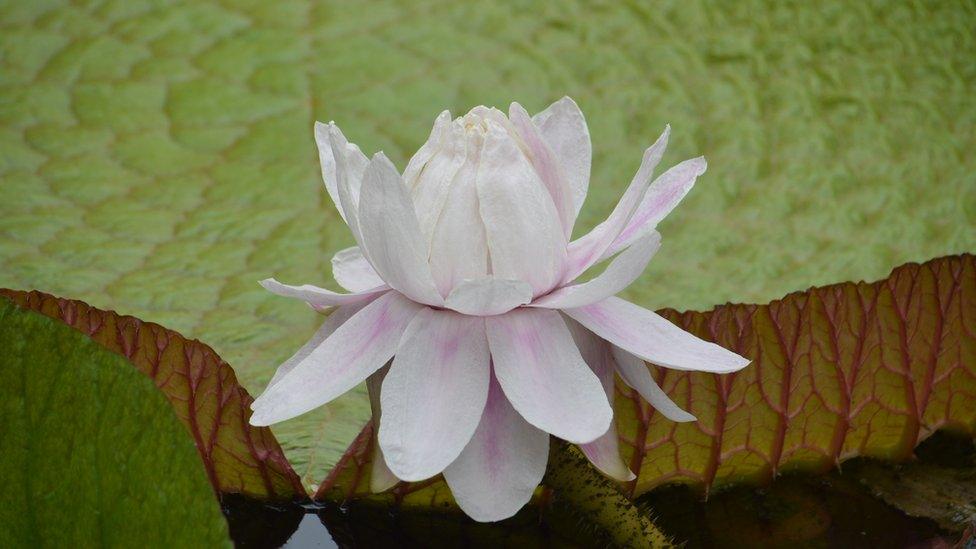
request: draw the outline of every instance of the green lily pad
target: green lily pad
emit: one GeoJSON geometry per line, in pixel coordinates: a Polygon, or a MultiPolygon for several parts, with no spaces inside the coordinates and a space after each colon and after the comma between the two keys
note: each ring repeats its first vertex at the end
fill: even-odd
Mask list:
{"type": "Polygon", "coordinates": [[[80,332],[105,348],[125,358],[133,368],[151,378],[185,428],[186,435],[194,441],[203,466],[215,491],[221,495],[240,494],[258,499],[282,501],[304,499],[307,493],[269,428],[251,426],[249,422],[251,397],[238,383],[233,369],[205,344],[195,340],[189,340],[167,328],[132,317],[101,310],[79,301],[56,297],[40,292],[23,292],[0,288],[0,299],[8,299],[21,308],[37,312],[62,322],[80,332]]]}
{"type": "MultiPolygon", "coordinates": [[[[704,153],[710,169],[679,209],[661,227],[665,244],[648,271],[626,296],[650,308],[702,309],[728,300],[761,303],[809,285],[884,277],[893,265],[976,249],[976,155],[976,104],[973,100],[976,12],[960,3],[879,5],[833,1],[798,4],[706,0],[660,4],[484,2],[475,4],[401,0],[365,9],[339,0],[225,3],[217,0],[161,4],[147,0],[92,5],[52,0],[1,3],[0,26],[0,286],[38,289],[140,317],[207,342],[233,365],[247,390],[257,395],[278,365],[311,335],[319,318],[304,305],[265,294],[255,281],[272,275],[289,282],[328,283],[330,256],[353,241],[321,187],[312,135],[312,121],[335,119],[366,152],[382,149],[401,167],[427,135],[432,118],[444,107],[459,113],[479,103],[504,106],[516,98],[532,112],[565,94],[575,97],[589,118],[595,153],[591,191],[576,234],[595,225],[607,214],[636,168],[642,151],[669,121],[675,130],[666,163],[704,153]]],[[[356,391],[314,413],[274,428],[290,459],[306,480],[321,480],[370,415],[364,391],[356,391]]]]}
{"type": "Polygon", "coordinates": [[[61,323],[35,313],[19,310],[5,299],[0,299],[0,404],[4,420],[0,429],[0,501],[0,547],[85,546],[125,547],[134,544],[173,547],[229,547],[227,525],[194,446],[167,401],[150,380],[117,355],[106,350],[87,337],[61,323]]]}

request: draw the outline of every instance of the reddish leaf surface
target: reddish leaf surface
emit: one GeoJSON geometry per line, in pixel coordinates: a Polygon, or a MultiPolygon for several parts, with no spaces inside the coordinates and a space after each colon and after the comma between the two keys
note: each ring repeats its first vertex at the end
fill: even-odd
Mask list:
{"type": "MultiPolygon", "coordinates": [[[[919,442],[940,428],[976,433],[976,257],[967,254],[900,266],[887,279],[872,283],[842,283],[795,293],[766,305],[724,305],[707,312],[660,311],[670,320],[701,337],[720,344],[752,359],[754,363],[739,373],[725,376],[649,368],[673,399],[698,417],[697,421],[678,425],[661,416],[618,380],[615,407],[623,457],[639,478],[623,487],[632,498],[668,481],[690,483],[704,488],[738,482],[762,482],[787,469],[824,470],[856,455],[895,460],[907,458],[919,442]]],[[[367,426],[315,495],[317,499],[346,499],[367,493],[373,431],[367,426]]],[[[440,481],[430,485],[400,485],[398,498],[413,497],[420,501],[450,498],[440,481]]]]}
{"type": "MultiPolygon", "coordinates": [[[[374,436],[373,424],[371,420],[364,427],[313,495],[314,501],[346,501],[370,494],[370,476],[372,468],[373,446],[376,442],[374,436]]],[[[401,482],[387,492],[372,496],[387,503],[404,506],[432,507],[444,504],[453,505],[454,500],[440,475],[431,479],[419,482],[401,482]]]]}
{"type": "Polygon", "coordinates": [[[680,372],[654,368],[657,379],[673,397],[699,417],[697,422],[677,426],[656,413],[629,390],[620,391],[616,405],[622,426],[620,435],[626,457],[639,478],[628,487],[633,496],[669,481],[684,481],[708,487],[744,479],[768,479],[785,469],[825,469],[857,455],[897,460],[907,458],[919,442],[941,427],[973,434],[976,423],[976,257],[967,254],[900,266],[885,280],[872,283],[844,283],[798,292],[766,305],[723,305],[707,313],[662,311],[668,318],[689,331],[753,359],[754,364],[739,373],[726,376],[680,372]]]}
{"type": "Polygon", "coordinates": [[[307,497],[305,491],[270,430],[249,426],[251,396],[238,383],[232,368],[208,346],[155,324],[92,307],[80,301],[63,299],[36,291],[28,292],[0,289],[0,295],[8,298],[21,308],[35,311],[68,324],[110,350],[124,356],[138,369],[152,378],[171,403],[174,411],[193,437],[209,479],[218,493],[239,493],[263,499],[290,499],[307,497]]]}

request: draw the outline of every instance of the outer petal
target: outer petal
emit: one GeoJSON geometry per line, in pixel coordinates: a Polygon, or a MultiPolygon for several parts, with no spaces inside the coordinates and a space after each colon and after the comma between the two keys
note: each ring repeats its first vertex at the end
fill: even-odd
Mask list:
{"type": "Polygon", "coordinates": [[[333,273],[333,277],[339,285],[351,292],[363,291],[386,285],[369,263],[358,246],[354,246],[340,251],[331,260],[333,273]]]}
{"type": "Polygon", "coordinates": [[[268,388],[251,406],[254,411],[250,421],[252,425],[263,426],[287,420],[324,404],[349,390],[381,367],[393,356],[401,335],[410,321],[423,307],[392,291],[381,296],[354,315],[277,382],[268,388]]]}
{"type": "Polygon", "coordinates": [[[390,368],[388,364],[367,378],[366,384],[371,406],[373,439],[371,457],[370,490],[373,494],[383,492],[393,487],[400,481],[390,470],[386,463],[377,440],[380,422],[382,418],[380,402],[381,385],[390,368]]]}
{"type": "Polygon", "coordinates": [[[585,235],[569,244],[568,259],[562,280],[566,282],[573,280],[604,256],[605,252],[624,228],[642,199],[651,180],[652,175],[666,148],[670,133],[670,126],[667,126],[662,134],[654,144],[645,151],[641,165],[624,194],[607,219],[585,235]]]}
{"type": "MultiPolygon", "coordinates": [[[[566,323],[586,363],[601,381],[609,401],[613,403],[614,393],[614,370],[608,344],[574,321],[567,319],[566,323]]],[[[590,461],[603,473],[617,480],[625,482],[636,478],[621,458],[619,450],[619,443],[615,419],[607,432],[592,442],[579,446],[590,461]]]]}
{"type": "Polygon", "coordinates": [[[518,102],[513,102],[510,107],[509,118],[527,147],[530,154],[529,158],[547,189],[551,197],[564,230],[564,236],[568,240],[571,236],[577,210],[574,203],[573,189],[569,184],[557,157],[541,134],[537,126],[533,123],[525,109],[518,102]]]}
{"type": "Polygon", "coordinates": [[[487,333],[496,375],[507,397],[523,417],[536,427],[573,443],[588,443],[604,434],[609,427],[613,413],[600,381],[583,360],[561,316],[555,311],[521,308],[500,316],[486,317],[487,333]]]}
{"type": "Polygon", "coordinates": [[[497,380],[492,375],[487,400],[481,420],[473,436],[457,459],[444,470],[444,476],[458,504],[467,515],[480,522],[498,521],[512,516],[528,502],[544,475],[548,458],[549,435],[531,426],[514,410],[503,393],[497,380]]]}
{"type": "Polygon", "coordinates": [[[502,278],[519,279],[529,282],[537,294],[549,291],[558,281],[566,258],[566,240],[553,202],[545,188],[510,134],[499,124],[489,121],[477,179],[477,187],[481,216],[485,226],[493,275],[502,278]]]}
{"type": "Polygon", "coordinates": [[[583,205],[587,192],[590,175],[592,154],[590,137],[585,119],[577,104],[570,97],[564,97],[535,115],[532,120],[539,129],[541,135],[553,152],[557,162],[562,167],[568,185],[571,189],[574,207],[574,219],[583,205]]]}
{"type": "Polygon", "coordinates": [[[266,389],[276,384],[285,375],[301,362],[319,346],[340,326],[366,305],[368,301],[341,306],[331,312],[310,340],[291,357],[279,366],[266,389]]]}
{"type": "Polygon", "coordinates": [[[388,466],[395,476],[405,481],[419,481],[436,475],[456,459],[471,438],[481,418],[488,392],[490,360],[483,319],[450,312],[426,309],[415,317],[403,336],[389,373],[382,385],[381,406],[383,413],[378,439],[388,466]]]}
{"type": "Polygon", "coordinates": [[[652,183],[643,200],[625,227],[605,253],[603,257],[608,257],[627,247],[642,235],[655,228],[658,223],[671,212],[690,190],[698,177],[707,171],[707,163],[703,156],[683,162],[667,170],[652,183]]]}
{"type": "Polygon", "coordinates": [[[378,153],[371,161],[364,174],[364,182],[360,199],[360,212],[361,228],[366,252],[375,270],[386,283],[415,301],[437,306],[443,303],[443,298],[436,290],[427,259],[427,246],[422,237],[413,205],[395,167],[382,153],[378,153]]]}
{"type": "Polygon", "coordinates": [[[695,416],[685,411],[672,401],[651,376],[646,363],[639,358],[613,345],[612,353],[617,367],[617,371],[625,383],[636,391],[659,412],[667,418],[676,422],[688,422],[696,420],[695,416]]]}
{"type": "Polygon", "coordinates": [[[316,121],[314,128],[315,137],[318,148],[323,181],[340,214],[350,227],[358,240],[358,231],[356,213],[363,172],[368,162],[366,157],[356,145],[349,143],[337,126],[332,122],[326,125],[316,121]]]}
{"type": "Polygon", "coordinates": [[[610,297],[600,302],[583,307],[563,310],[563,312],[602,338],[649,362],[672,369],[726,373],[736,371],[748,365],[750,361],[716,344],[704,341],[676,326],[658,314],[616,297],[610,297]]]}
{"type": "Polygon", "coordinates": [[[532,288],[527,283],[517,280],[484,278],[465,280],[455,287],[444,303],[447,307],[464,314],[482,316],[501,314],[521,305],[528,303],[532,300],[532,288]]]}
{"type": "Polygon", "coordinates": [[[281,283],[273,278],[261,280],[260,284],[267,290],[277,295],[299,299],[305,301],[314,308],[321,310],[328,307],[354,304],[374,299],[379,294],[389,290],[388,286],[382,286],[359,292],[347,294],[340,294],[327,289],[321,288],[311,285],[294,286],[281,283]]]}
{"type": "Polygon", "coordinates": [[[531,306],[558,309],[580,307],[594,303],[616,294],[624,289],[640,276],[649,261],[660,247],[660,235],[656,231],[638,241],[614,259],[603,273],[587,282],[563,287],[534,301],[531,306]]]}

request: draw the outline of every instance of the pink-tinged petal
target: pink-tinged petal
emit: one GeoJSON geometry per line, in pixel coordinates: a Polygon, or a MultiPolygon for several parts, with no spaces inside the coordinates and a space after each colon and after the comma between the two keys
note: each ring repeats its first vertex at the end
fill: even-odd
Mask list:
{"type": "Polygon", "coordinates": [[[356,145],[350,143],[334,123],[324,124],[316,122],[314,126],[314,134],[319,153],[322,176],[326,187],[341,216],[349,226],[358,242],[359,236],[357,213],[359,194],[363,173],[368,162],[367,158],[356,145]]]}
{"type": "Polygon", "coordinates": [[[488,392],[490,358],[483,319],[445,311],[426,309],[415,317],[402,337],[390,370],[382,384],[381,405],[383,415],[380,425],[378,440],[387,464],[396,477],[408,481],[419,481],[436,475],[456,459],[471,438],[481,418],[488,392]]]}
{"type": "MultiPolygon", "coordinates": [[[[571,332],[584,360],[600,380],[609,401],[612,402],[614,397],[614,370],[608,344],[571,319],[566,319],[566,323],[571,332]]],[[[636,477],[623,461],[620,455],[618,437],[615,420],[613,420],[607,432],[592,442],[578,446],[596,468],[610,477],[623,482],[632,480],[636,477]]]]}
{"type": "Polygon", "coordinates": [[[613,346],[612,353],[616,365],[616,369],[622,380],[629,386],[635,390],[649,403],[666,418],[676,422],[688,422],[697,420],[694,416],[682,409],[664,392],[651,375],[648,369],[648,365],[642,360],[618,347],[613,346]]]}
{"type": "Polygon", "coordinates": [[[377,441],[378,433],[382,415],[380,401],[381,385],[391,366],[387,365],[368,377],[366,383],[372,414],[372,425],[373,437],[371,457],[370,484],[370,492],[375,493],[383,492],[396,485],[399,481],[386,464],[382,451],[377,441]]]}
{"type": "Polygon", "coordinates": [[[703,156],[683,162],[667,170],[652,183],[639,206],[624,228],[604,254],[604,257],[608,257],[627,247],[642,235],[655,228],[660,221],[670,213],[691,189],[699,176],[705,173],[708,164],[703,156]]]}
{"type": "MultiPolygon", "coordinates": [[[[438,290],[445,296],[449,295],[453,288],[464,279],[485,277],[489,271],[487,238],[484,225],[481,221],[476,180],[483,142],[478,132],[469,132],[462,140],[464,147],[464,162],[451,180],[445,182],[449,187],[449,198],[441,208],[431,236],[429,261],[438,290]]],[[[419,198],[415,195],[415,204],[419,198]]]]}
{"type": "Polygon", "coordinates": [[[481,217],[485,226],[493,275],[500,278],[519,279],[530,283],[536,294],[547,292],[558,282],[566,260],[566,239],[552,200],[515,140],[503,126],[489,120],[477,178],[477,188],[481,217]]]}
{"type": "Polygon", "coordinates": [[[415,301],[437,306],[443,304],[443,299],[436,289],[427,260],[427,246],[422,237],[413,205],[396,169],[382,153],[377,153],[364,172],[364,180],[360,195],[359,214],[365,252],[375,270],[387,284],[415,301]]]}
{"type": "Polygon", "coordinates": [[[358,245],[339,251],[331,260],[332,265],[333,277],[339,285],[351,292],[365,291],[376,287],[385,286],[385,282],[378,275],[366,259],[358,245]]]}
{"type": "Polygon", "coordinates": [[[589,131],[583,114],[575,102],[570,97],[564,97],[535,115],[532,120],[539,130],[543,138],[553,152],[557,163],[561,166],[572,193],[574,207],[573,218],[577,215],[585,200],[590,176],[592,151],[589,131]]]}
{"type": "Polygon", "coordinates": [[[254,401],[252,405],[254,412],[250,421],[252,425],[265,426],[295,417],[324,404],[345,393],[381,367],[393,356],[400,338],[410,321],[423,307],[413,302],[396,292],[390,291],[374,300],[336,329],[334,333],[312,351],[298,364],[254,401]]]}
{"type": "Polygon", "coordinates": [[[671,126],[667,126],[655,143],[644,152],[641,165],[624,194],[607,219],[585,235],[569,244],[568,258],[562,281],[568,282],[573,280],[603,257],[606,251],[625,227],[643,198],[650,182],[655,168],[660,161],[667,146],[671,126]]]}
{"type": "MultiPolygon", "coordinates": [[[[267,387],[269,388],[279,381],[321,344],[339,327],[365,306],[370,301],[366,300],[361,302],[342,306],[335,309],[328,315],[311,339],[292,356],[278,367],[267,387]]],[[[377,297],[381,294],[376,294],[373,298],[377,297]]]]}
{"type": "Polygon", "coordinates": [[[513,102],[510,107],[509,114],[510,119],[529,151],[529,158],[550,195],[564,230],[565,237],[567,241],[571,236],[577,210],[574,203],[573,190],[569,183],[558,158],[542,136],[537,126],[533,123],[528,114],[520,104],[513,102]]]}
{"type": "Polygon", "coordinates": [[[727,373],[739,370],[748,365],[750,361],[716,344],[704,341],[676,326],[658,314],[616,297],[611,297],[597,303],[575,309],[564,309],[563,312],[602,338],[645,360],[660,366],[681,370],[727,373]]]}
{"type": "Polygon", "coordinates": [[[557,311],[520,308],[502,315],[485,318],[489,343],[496,376],[510,402],[527,421],[538,428],[573,443],[588,443],[603,435],[609,427],[613,413],[600,381],[583,360],[564,321],[557,311]]]}
{"type": "Polygon", "coordinates": [[[444,477],[457,503],[468,516],[479,522],[492,522],[511,517],[528,502],[545,474],[549,450],[549,435],[526,422],[513,408],[504,395],[497,380],[492,374],[487,399],[481,420],[474,434],[457,459],[444,470],[444,477]]]}
{"type": "Polygon", "coordinates": [[[377,287],[364,291],[347,294],[342,294],[326,289],[307,284],[298,286],[284,284],[273,278],[260,281],[261,286],[270,292],[281,296],[303,300],[315,309],[320,310],[330,307],[354,304],[370,300],[389,290],[386,286],[377,287]]]}
{"type": "Polygon", "coordinates": [[[527,283],[517,280],[489,278],[465,280],[456,286],[445,301],[445,306],[458,312],[470,315],[485,316],[502,314],[521,305],[529,303],[532,299],[532,288],[527,283]]]}
{"type": "Polygon", "coordinates": [[[660,247],[660,235],[655,232],[637,241],[612,261],[603,273],[587,282],[563,287],[535,300],[531,306],[556,309],[575,308],[595,303],[620,292],[636,280],[644,270],[647,264],[660,247]]]}

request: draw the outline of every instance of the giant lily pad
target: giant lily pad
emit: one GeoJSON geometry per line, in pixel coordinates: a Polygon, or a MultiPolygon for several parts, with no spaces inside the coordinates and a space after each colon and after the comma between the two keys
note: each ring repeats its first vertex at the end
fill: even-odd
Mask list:
{"type": "Polygon", "coordinates": [[[238,383],[233,369],[209,347],[158,325],[92,307],[83,302],[60,298],[39,292],[24,292],[0,289],[0,302],[6,297],[24,309],[35,311],[62,322],[79,331],[107,349],[127,359],[130,365],[152,379],[159,391],[165,396],[199,453],[201,465],[217,494],[241,494],[261,499],[278,500],[304,499],[306,492],[269,429],[249,425],[251,397],[238,383]]]}
{"type": "MultiPolygon", "coordinates": [[[[426,136],[434,115],[446,106],[458,113],[480,103],[503,106],[517,98],[532,111],[565,94],[575,97],[589,118],[595,153],[591,193],[577,230],[589,229],[607,213],[635,170],[643,148],[668,121],[675,127],[670,161],[704,153],[711,163],[699,186],[661,228],[665,244],[648,272],[628,295],[645,306],[701,309],[730,300],[761,303],[812,284],[883,277],[893,265],[975,249],[976,141],[974,10],[956,1],[922,4],[724,2],[711,0],[666,3],[510,2],[459,3],[404,0],[365,7],[340,0],[286,0],[272,3],[202,1],[85,3],[54,0],[2,3],[0,17],[0,286],[37,289],[135,315],[207,342],[236,367],[244,387],[258,393],[279,363],[311,336],[318,318],[301,305],[264,294],[255,281],[273,275],[283,280],[326,283],[331,254],[352,242],[321,186],[311,132],[313,120],[335,119],[367,151],[383,149],[400,167],[426,136]]],[[[321,479],[370,414],[363,392],[348,395],[315,413],[274,428],[291,459],[306,478],[321,479]]]]}
{"type": "Polygon", "coordinates": [[[0,501],[0,547],[87,546],[125,547],[135,544],[165,547],[229,547],[227,526],[190,437],[151,380],[131,367],[126,360],[64,324],[32,312],[20,310],[6,300],[0,298],[0,403],[3,419],[0,429],[0,501]]]}

